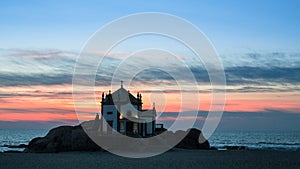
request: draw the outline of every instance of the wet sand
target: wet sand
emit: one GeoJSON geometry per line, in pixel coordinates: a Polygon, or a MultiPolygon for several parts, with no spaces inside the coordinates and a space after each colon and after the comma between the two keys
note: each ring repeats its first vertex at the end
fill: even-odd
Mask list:
{"type": "Polygon", "coordinates": [[[245,150],[220,151],[212,150],[184,150],[176,149],[157,156],[140,159],[133,159],[121,157],[105,152],[84,152],[52,153],[0,153],[0,163],[1,169],[47,169],[94,169],[98,168],[105,169],[115,169],[119,168],[134,169],[142,168],[143,169],[159,169],[163,168],[170,169],[174,168],[175,169],[179,168],[194,169],[207,168],[211,169],[216,168],[225,168],[232,169],[236,168],[240,169],[251,168],[271,169],[282,168],[287,169],[289,168],[300,169],[300,151],[289,151],[245,150]]]}

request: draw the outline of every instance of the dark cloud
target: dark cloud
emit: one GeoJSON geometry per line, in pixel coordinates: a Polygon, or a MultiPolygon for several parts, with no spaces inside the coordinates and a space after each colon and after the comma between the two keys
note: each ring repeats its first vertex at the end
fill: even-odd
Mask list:
{"type": "MultiPolygon", "coordinates": [[[[222,60],[224,65],[227,85],[240,86],[249,86],[236,89],[230,89],[227,91],[249,92],[258,91],[265,92],[279,90],[290,91],[299,90],[297,87],[300,81],[300,53],[294,53],[275,52],[271,53],[257,53],[256,52],[233,56],[222,56],[222,60]],[[273,87],[273,86],[283,86],[283,89],[273,87]]],[[[30,50],[12,49],[8,52],[2,54],[0,66],[2,65],[2,70],[0,67],[0,86],[21,86],[44,85],[49,85],[72,84],[73,70],[74,70],[76,54],[69,52],[57,50],[30,50]]],[[[134,78],[134,81],[150,85],[162,85],[176,85],[176,81],[166,72],[155,69],[147,69],[137,74],[134,78]]],[[[111,85],[112,77],[119,64],[121,63],[121,59],[113,57],[106,57],[100,65],[96,76],[95,85],[102,86],[111,85]]],[[[209,84],[210,80],[207,72],[202,65],[195,66],[195,63],[189,63],[190,69],[198,83],[202,85],[202,83],[209,84]]],[[[179,65],[168,65],[168,70],[173,73],[177,74],[182,79],[175,79],[184,81],[188,83],[194,79],[187,79],[187,75],[184,74],[184,68],[179,65]]],[[[81,83],[84,85],[88,76],[83,74],[81,83]]],[[[143,64],[142,59],[138,63],[128,64],[138,68],[137,64],[143,64]]],[[[86,65],[82,67],[87,70],[90,65],[86,65]]],[[[128,72],[122,72],[125,74],[128,72]]]]}
{"type": "MultiPolygon", "coordinates": [[[[271,68],[236,67],[232,68],[229,68],[225,70],[227,85],[260,85],[271,86],[275,84],[291,84],[298,85],[300,81],[300,68],[271,68]]],[[[1,73],[0,71],[0,80],[1,78],[0,86],[20,86],[43,85],[53,85],[68,84],[72,84],[72,74],[67,73],[55,74],[31,74],[1,73]]],[[[146,72],[146,74],[141,73],[138,77],[134,78],[134,81],[147,82],[160,82],[173,81],[169,84],[176,84],[174,79],[166,73],[151,70],[146,72]]],[[[192,69],[193,74],[194,74],[197,81],[201,83],[201,82],[208,83],[210,82],[207,74],[204,70],[200,70],[192,69]]],[[[96,76],[96,85],[110,85],[112,80],[111,76],[102,74],[96,76]]],[[[268,88],[255,88],[261,90],[268,90],[268,88]]],[[[244,88],[244,90],[251,90],[251,88],[244,88]]]]}
{"type": "Polygon", "coordinates": [[[73,110],[64,109],[54,108],[34,108],[26,109],[22,108],[22,105],[20,105],[19,108],[0,108],[0,112],[2,111],[8,113],[20,113],[24,114],[29,113],[36,113],[34,114],[42,113],[59,114],[63,114],[61,115],[68,114],[75,114],[75,111],[73,110]]]}
{"type": "Polygon", "coordinates": [[[16,73],[1,73],[0,71],[0,77],[1,81],[0,82],[0,86],[25,86],[44,85],[52,85],[71,84],[72,82],[72,75],[70,74],[36,74],[16,73]]]}
{"type": "MultiPolygon", "coordinates": [[[[276,130],[280,130],[299,131],[300,129],[299,123],[300,117],[300,113],[294,113],[285,111],[277,110],[266,110],[262,112],[224,112],[220,122],[218,126],[217,130],[224,131],[224,130],[229,131],[238,131],[236,130],[245,131],[256,131],[267,130],[271,131],[276,130]]],[[[177,117],[179,113],[175,112],[165,112],[167,113],[162,113],[161,117],[177,117]]],[[[194,127],[201,129],[203,127],[204,121],[199,119],[195,121],[194,127]]],[[[171,126],[175,121],[159,121],[167,127],[171,126]]],[[[207,117],[208,112],[198,112],[198,117],[203,117],[203,118],[207,117]]]]}
{"type": "Polygon", "coordinates": [[[257,67],[249,67],[246,66],[242,67],[234,67],[228,68],[225,70],[226,74],[227,84],[232,85],[251,84],[268,85],[274,83],[279,83],[283,84],[287,83],[294,84],[299,84],[300,80],[300,76],[299,75],[300,71],[300,67],[285,68],[281,67],[269,67],[265,68],[257,67]]]}
{"type": "Polygon", "coordinates": [[[225,112],[221,121],[218,128],[220,130],[255,130],[253,131],[268,130],[270,131],[275,130],[282,130],[299,131],[300,129],[299,122],[300,118],[300,114],[295,113],[291,113],[277,110],[267,110],[269,111],[261,112],[225,112]]]}
{"type": "MultiPolygon", "coordinates": [[[[221,120],[217,129],[218,131],[222,131],[226,130],[230,131],[234,130],[247,131],[256,131],[267,130],[271,131],[276,130],[280,130],[299,131],[300,129],[299,123],[300,117],[300,113],[294,113],[285,111],[268,109],[262,112],[224,112],[221,120]]],[[[49,129],[56,126],[63,125],[74,125],[78,124],[78,120],[73,120],[59,119],[55,121],[46,121],[42,122],[34,121],[16,121],[12,122],[6,121],[0,121],[0,128],[14,128],[18,129],[23,128],[38,128],[49,129]]],[[[195,122],[194,127],[201,129],[204,123],[203,118],[207,117],[208,112],[204,111],[198,111],[198,117],[202,117],[195,122]]],[[[179,113],[177,112],[165,112],[161,114],[161,118],[169,117],[173,117],[172,119],[176,118],[179,113]]],[[[174,123],[174,121],[166,120],[164,121],[160,121],[157,123],[163,123],[167,128],[174,123]]],[[[192,112],[183,112],[183,116],[190,116],[192,112]]],[[[53,109],[49,111],[57,112],[62,111],[59,109],[53,109]]],[[[39,111],[38,109],[33,111],[39,111]]],[[[81,113],[87,113],[86,111],[81,113]]],[[[15,111],[14,109],[10,111],[15,111]]]]}
{"type": "Polygon", "coordinates": [[[63,120],[59,121],[59,120],[57,121],[0,121],[0,128],[3,129],[45,129],[49,130],[55,127],[56,127],[64,125],[77,125],[78,123],[78,121],[76,120],[63,120]]]}
{"type": "MultiPolygon", "coordinates": [[[[254,67],[245,66],[241,67],[229,67],[225,68],[225,72],[227,84],[230,85],[242,85],[246,84],[251,85],[251,84],[256,85],[272,85],[273,83],[286,84],[299,84],[300,80],[300,66],[298,67],[293,67],[289,68],[283,67],[254,67]]],[[[210,82],[210,80],[208,74],[204,69],[192,67],[191,70],[194,74],[195,78],[198,82],[210,82]]]]}
{"type": "Polygon", "coordinates": [[[63,95],[72,95],[72,92],[44,92],[38,91],[40,92],[34,91],[32,92],[24,93],[20,93],[16,92],[16,93],[11,92],[9,93],[10,92],[4,93],[5,92],[1,93],[0,94],[0,100],[1,98],[14,97],[45,97],[49,98],[51,97],[56,98],[63,95]]]}
{"type": "Polygon", "coordinates": [[[223,55],[221,56],[223,63],[226,68],[231,67],[242,67],[246,66],[253,67],[266,67],[264,68],[271,67],[300,67],[300,53],[298,52],[269,52],[265,53],[261,52],[262,53],[254,52],[248,52],[250,53],[238,54],[231,54],[223,55]]]}
{"type": "Polygon", "coordinates": [[[300,86],[294,85],[296,86],[287,86],[279,88],[278,87],[269,85],[269,86],[266,87],[254,86],[241,87],[233,89],[226,89],[226,92],[242,92],[240,93],[249,92],[295,92],[300,91],[300,86]]]}

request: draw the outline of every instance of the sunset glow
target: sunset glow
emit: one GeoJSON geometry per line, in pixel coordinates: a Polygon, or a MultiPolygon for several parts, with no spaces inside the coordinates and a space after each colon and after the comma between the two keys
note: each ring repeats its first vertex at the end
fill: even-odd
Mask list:
{"type": "MultiPolygon", "coordinates": [[[[63,122],[68,121],[78,121],[77,116],[75,112],[72,97],[72,85],[55,85],[53,86],[36,86],[0,87],[1,97],[0,99],[3,104],[0,105],[0,118],[4,121],[59,121],[63,122]]],[[[233,93],[228,92],[225,109],[226,112],[263,112],[269,110],[274,110],[283,111],[291,113],[300,113],[300,108],[299,102],[300,98],[300,93],[291,92],[263,93],[259,92],[243,93],[231,92],[233,93]]],[[[143,94],[144,108],[152,108],[152,101],[156,102],[156,110],[159,112],[180,112],[180,92],[176,93],[166,93],[162,92],[155,95],[155,98],[151,98],[154,94],[150,92],[141,94],[143,94]],[[156,98],[158,100],[152,100],[156,98]]],[[[209,111],[211,104],[211,93],[202,93],[199,94],[201,98],[199,111],[209,111]]],[[[81,104],[86,111],[86,115],[87,120],[93,119],[96,112],[90,112],[89,103],[81,104]]],[[[84,103],[93,98],[93,97],[82,94],[82,103],[84,103]]],[[[103,92],[108,93],[109,86],[103,88],[108,90],[98,91],[99,95],[103,92]]],[[[174,117],[166,118],[161,117],[161,120],[174,120],[174,117]]]]}

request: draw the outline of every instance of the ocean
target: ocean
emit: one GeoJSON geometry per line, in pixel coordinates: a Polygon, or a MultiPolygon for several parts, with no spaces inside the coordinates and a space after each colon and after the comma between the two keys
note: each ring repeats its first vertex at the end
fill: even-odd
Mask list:
{"type": "MultiPolygon", "coordinates": [[[[226,149],[226,146],[244,146],[248,149],[263,149],[286,150],[300,150],[300,131],[217,131],[208,139],[212,147],[216,147],[217,149],[222,150],[226,149]]],[[[25,149],[19,148],[8,148],[11,146],[23,144],[28,144],[30,140],[36,137],[41,137],[46,135],[49,130],[40,130],[36,129],[30,130],[6,129],[0,129],[0,152],[11,150],[16,150],[21,151],[25,149]]]]}
{"type": "Polygon", "coordinates": [[[0,152],[11,150],[23,151],[25,149],[23,148],[9,148],[9,146],[11,146],[23,144],[27,144],[31,141],[30,140],[36,137],[41,137],[45,136],[48,132],[50,130],[40,129],[28,129],[24,130],[18,129],[0,129],[0,152]]]}
{"type": "Polygon", "coordinates": [[[218,149],[225,149],[226,146],[244,146],[248,149],[263,149],[286,150],[300,150],[300,131],[221,131],[217,131],[208,139],[210,143],[210,145],[217,148],[218,149]]]}

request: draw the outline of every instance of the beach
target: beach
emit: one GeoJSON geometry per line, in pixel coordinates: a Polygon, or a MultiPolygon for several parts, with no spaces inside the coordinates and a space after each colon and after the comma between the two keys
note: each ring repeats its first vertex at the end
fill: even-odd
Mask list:
{"type": "Polygon", "coordinates": [[[170,168],[179,169],[185,168],[189,169],[210,168],[210,169],[217,168],[226,168],[230,169],[239,168],[249,169],[258,168],[265,169],[269,168],[276,169],[274,168],[296,169],[300,168],[300,151],[259,150],[229,150],[225,151],[209,150],[189,150],[175,149],[160,155],[152,157],[138,159],[120,157],[107,152],[78,152],[56,153],[0,153],[0,166],[4,169],[13,169],[17,168],[22,169],[33,169],[37,168],[50,169],[62,168],[67,169],[88,169],[103,168],[107,169],[114,168],[112,169],[121,168],[136,169],[141,168],[146,169],[156,169],[163,168],[172,169],[170,168]]]}

